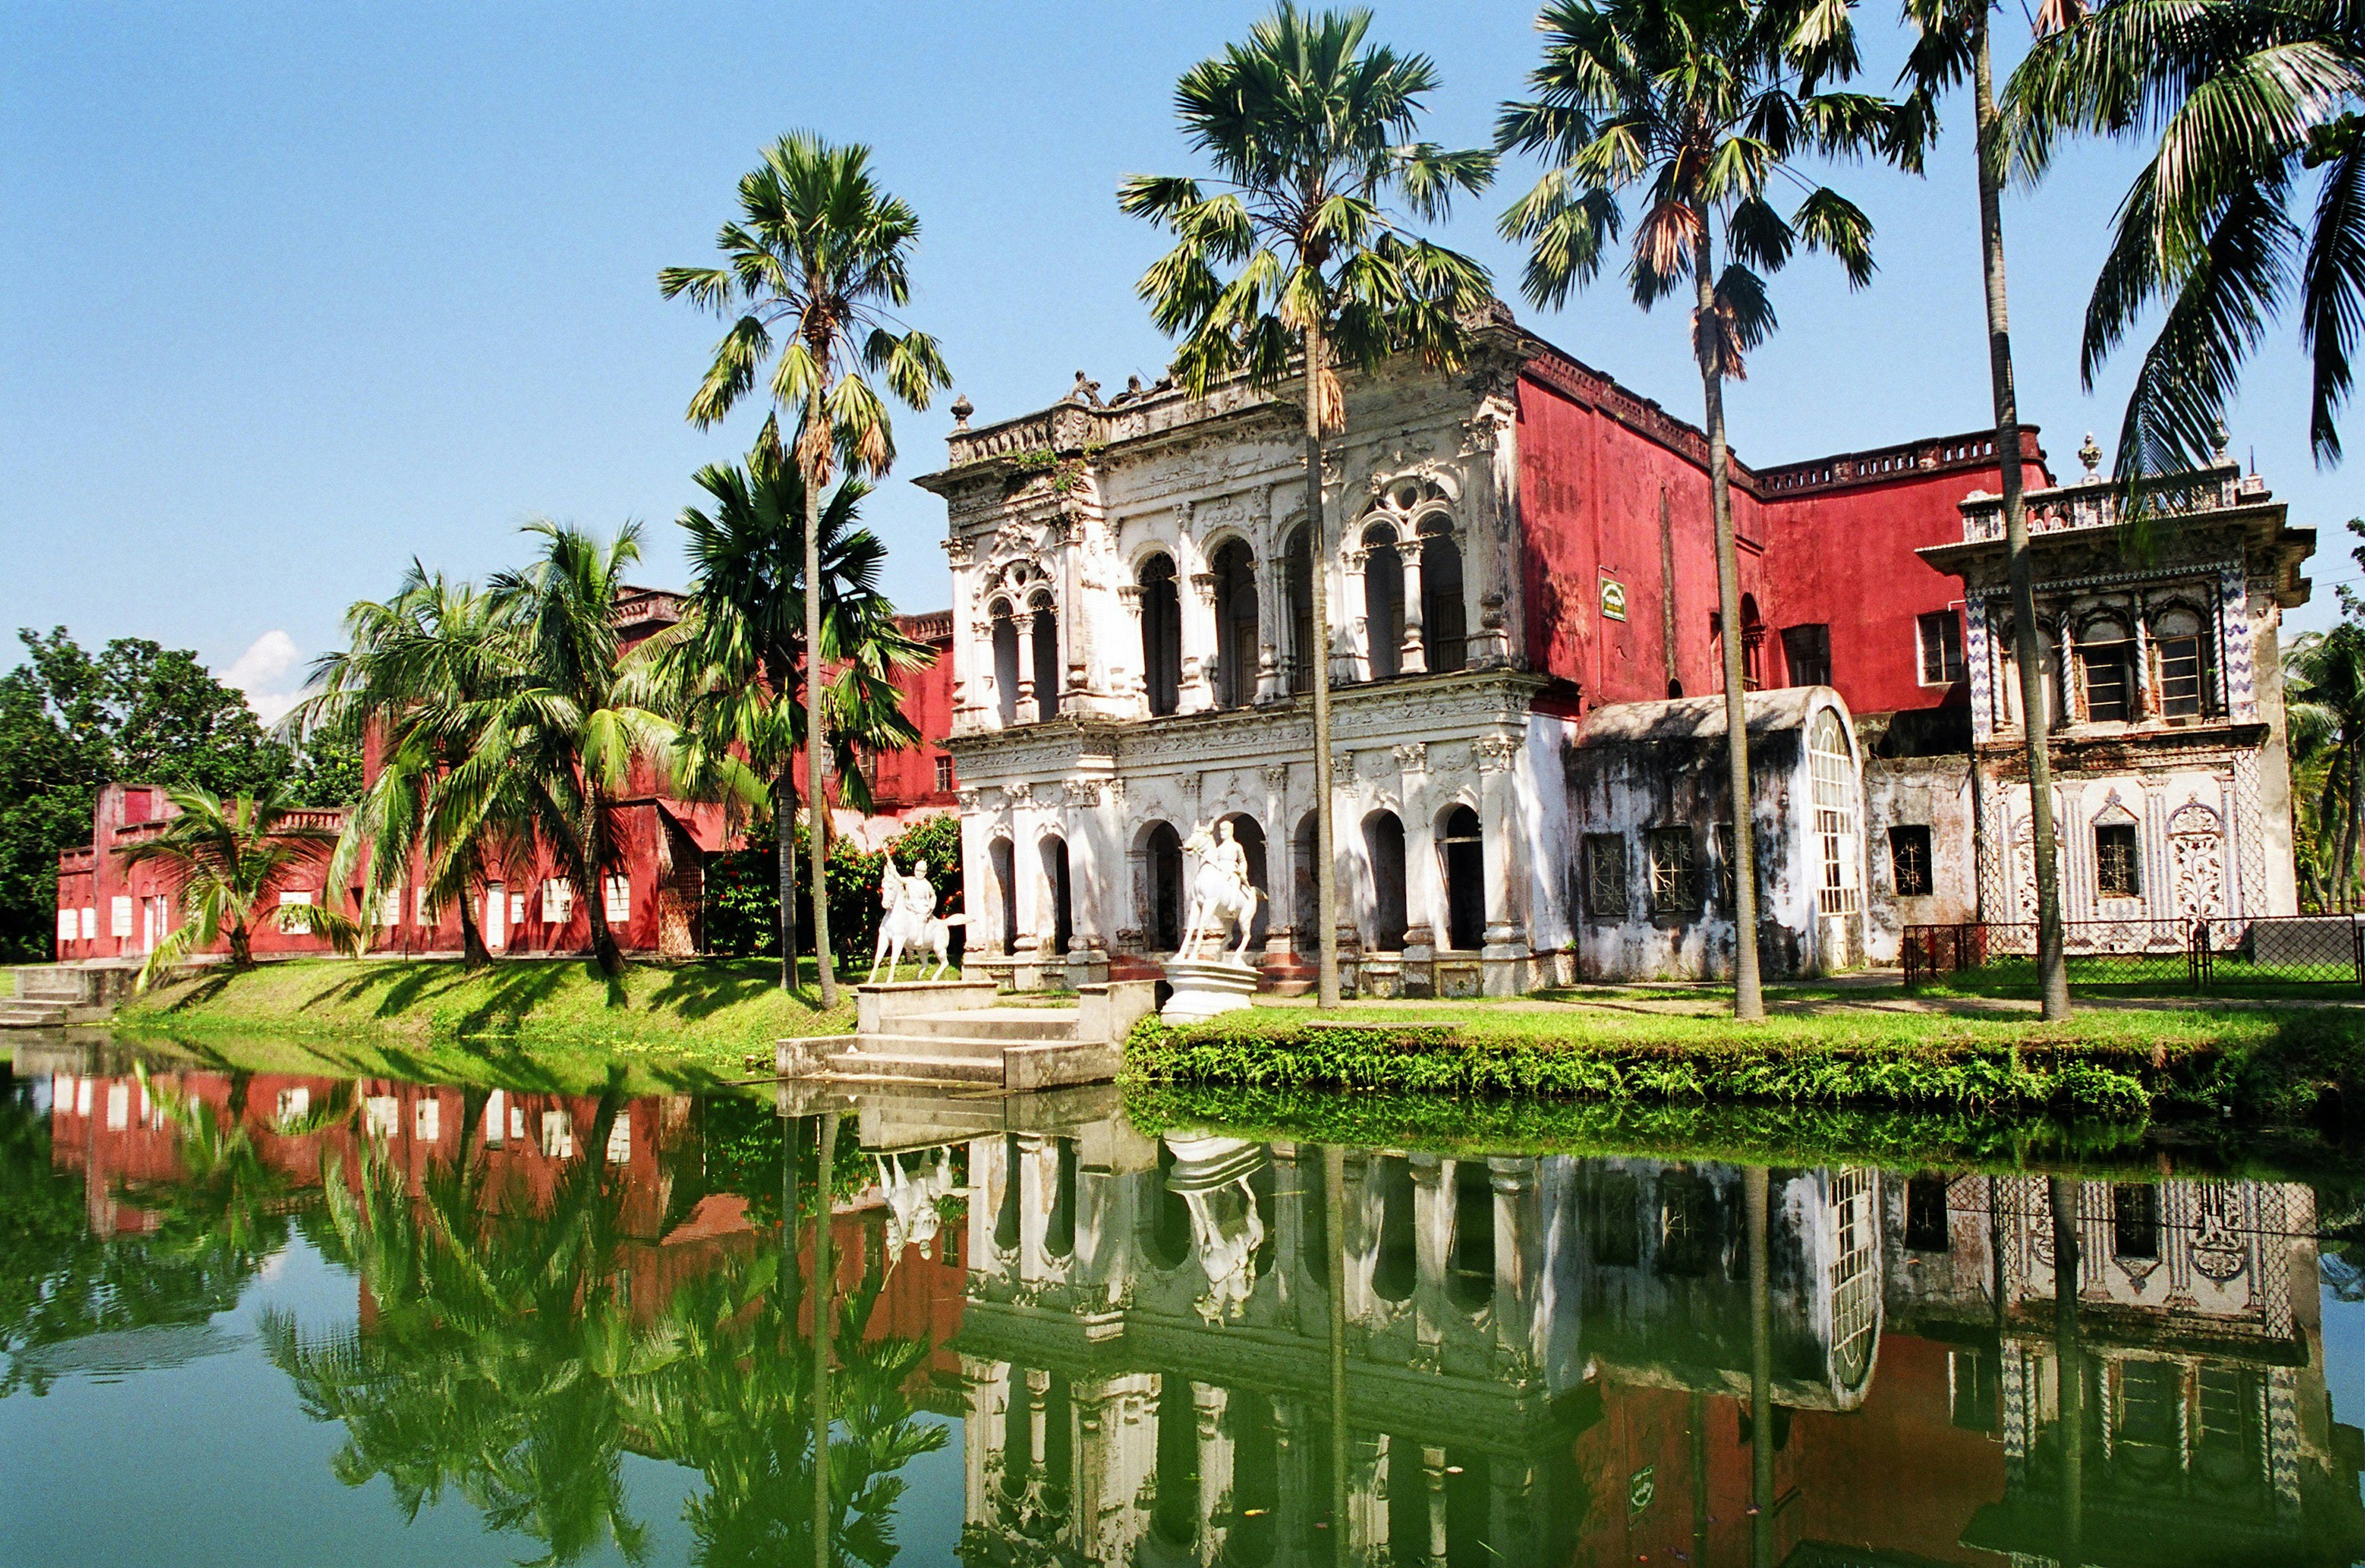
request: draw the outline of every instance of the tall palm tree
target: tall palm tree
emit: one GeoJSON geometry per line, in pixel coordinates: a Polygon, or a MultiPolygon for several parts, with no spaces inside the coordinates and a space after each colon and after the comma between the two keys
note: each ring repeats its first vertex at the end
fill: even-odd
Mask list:
{"type": "Polygon", "coordinates": [[[1504,236],[1530,244],[1523,290],[1539,306],[1560,307],[1574,287],[1592,281],[1625,221],[1621,201],[1637,203],[1627,274],[1635,301],[1646,309],[1690,283],[1693,350],[1704,390],[1726,705],[1735,904],[1735,1016],[1762,1017],[1740,608],[1722,383],[1743,375],[1743,356],[1776,329],[1762,274],[1780,270],[1799,247],[1833,254],[1855,288],[1870,282],[1872,224],[1837,191],[1805,179],[1790,161],[1800,153],[1849,158],[1873,151],[1910,162],[1916,152],[1904,106],[1875,95],[1832,90],[1857,68],[1853,26],[1845,6],[1801,0],[1555,0],[1538,19],[1545,39],[1543,62],[1530,75],[1534,100],[1504,106],[1497,146],[1544,155],[1548,172],[1500,220],[1504,236]],[[1806,192],[1787,219],[1768,193],[1778,176],[1806,192]],[[1716,267],[1719,227],[1728,262],[1716,267]]]}
{"type": "MultiPolygon", "coordinates": [[[[878,373],[894,397],[919,411],[951,380],[934,338],[914,330],[891,330],[889,312],[909,298],[908,263],[920,230],[913,209],[877,186],[865,145],[831,146],[811,132],[791,132],[766,150],[763,163],[739,182],[740,218],[723,224],[716,241],[727,264],[713,268],[667,267],[658,279],[665,298],[684,295],[732,322],[689,409],[689,421],[702,429],[721,420],[756,385],[760,367],[780,339],[768,388],[777,409],[793,411],[801,420],[794,459],[805,486],[804,581],[818,582],[823,495],[838,466],[876,477],[888,472],[894,455],[889,410],[864,372],[878,373]]],[[[822,683],[808,680],[805,689],[808,782],[813,803],[810,885],[825,889],[826,756],[822,683]]],[[[824,895],[813,900],[821,1001],[825,1009],[837,1002],[824,895]]],[[[822,646],[821,601],[813,596],[805,604],[805,647],[822,646]]]]}
{"type": "Polygon", "coordinates": [[[324,655],[311,666],[312,694],[288,716],[291,728],[357,741],[374,730],[379,741],[379,769],[351,812],[329,869],[330,886],[344,886],[355,863],[366,857],[365,908],[399,892],[415,864],[424,866],[419,892],[430,904],[457,906],[466,966],[475,969],[491,961],[475,908],[475,896],[503,867],[520,862],[530,846],[516,823],[492,818],[475,823],[475,838],[461,844],[436,843],[426,832],[432,798],[442,778],[474,750],[476,738],[457,719],[495,689],[511,667],[488,598],[470,584],[450,581],[414,560],[394,596],[384,601],[358,601],[346,614],[349,647],[324,655]]]}
{"type": "MultiPolygon", "coordinates": [[[[1488,273],[1474,260],[1409,233],[1389,204],[1424,221],[1444,217],[1454,191],[1479,193],[1491,182],[1495,156],[1413,140],[1418,118],[1439,78],[1429,57],[1364,43],[1372,15],[1362,10],[1304,13],[1286,0],[1240,43],[1189,70],[1176,85],[1176,112],[1192,144],[1215,167],[1216,178],[1131,175],[1117,193],[1121,209],[1170,230],[1178,242],[1137,285],[1159,328],[1183,338],[1173,366],[1195,396],[1235,373],[1266,387],[1302,376],[1307,528],[1317,563],[1331,560],[1320,473],[1323,435],[1344,431],[1347,409],[1337,368],[1373,369],[1392,355],[1410,351],[1440,366],[1457,363],[1463,345],[1463,320],[1492,304],[1488,273]]],[[[1320,1004],[1339,1004],[1327,564],[1311,596],[1312,732],[1317,820],[1316,874],[1320,1004]]]]}
{"type": "Polygon", "coordinates": [[[2325,794],[2315,807],[2319,855],[2328,855],[2328,864],[2319,863],[2331,896],[2343,902],[2354,896],[2359,833],[2359,786],[2365,786],[2365,626],[2346,619],[2327,632],[2304,633],[2286,653],[2287,718],[2296,750],[2322,755],[2327,762],[2325,794]],[[2327,810],[2337,826],[2325,822],[2327,810]]]}
{"type": "MultiPolygon", "coordinates": [[[[2008,319],[2006,276],[2001,207],[2006,157],[1993,78],[1989,30],[1994,0],[1905,0],[1904,11],[1916,40],[1899,83],[1911,83],[1911,142],[1935,138],[1939,95],[1969,76],[1973,88],[1976,162],[1996,454],[1999,462],[2026,764],[2028,772],[2038,923],[2037,951],[2042,1016],[2050,1021],[2068,1017],[2069,1001],[2058,883],[2042,660],[2026,518],[2021,431],[2008,319]]],[[[2057,14],[2062,0],[2050,0],[2048,14],[2057,14]]]]}
{"type": "MultiPolygon", "coordinates": [[[[167,795],[177,812],[160,832],[116,851],[124,867],[161,864],[184,921],[157,943],[140,970],[135,985],[144,991],[157,975],[227,936],[231,965],[240,970],[253,967],[252,925],[266,913],[279,913],[279,894],[300,890],[294,884],[318,877],[338,836],[335,830],[295,819],[299,810],[283,787],[223,800],[199,785],[168,787],[167,795]]],[[[330,889],[323,885],[319,902],[284,919],[299,919],[338,950],[357,953],[364,940],[361,926],[329,905],[330,889]]]]}
{"type": "Polygon", "coordinates": [[[2301,343],[2312,355],[2311,445],[2320,466],[2340,457],[2337,415],[2348,397],[2365,306],[2365,39],[2353,8],[2332,0],[2112,0],[2087,17],[2076,0],[2047,7],[2045,31],[2005,88],[2003,133],[2017,172],[2041,178],[2062,136],[2087,133],[2158,142],[2118,207],[2110,247],[2089,301],[2079,364],[2087,389],[2119,341],[2155,304],[2167,306],[2158,335],[2146,353],[2124,416],[2114,471],[2131,489],[2141,480],[2207,465],[2243,364],[2287,299],[2297,298],[2301,343]]]}
{"type": "MultiPolygon", "coordinates": [[[[686,534],[694,579],[684,620],[659,636],[673,671],[680,681],[694,771],[708,758],[737,754],[771,784],[773,819],[778,829],[783,989],[796,984],[793,911],[795,790],[792,762],[803,739],[806,716],[800,691],[806,665],[804,572],[807,512],[803,476],[779,457],[777,440],[759,441],[745,467],[709,465],[696,476],[713,509],[684,508],[678,520],[686,534]]],[[[869,485],[851,476],[837,485],[820,512],[821,666],[826,673],[827,742],[846,798],[861,812],[874,808],[859,757],[917,745],[920,734],[903,711],[896,673],[930,663],[931,650],[902,631],[879,582],[886,547],[857,517],[869,485]]]]}

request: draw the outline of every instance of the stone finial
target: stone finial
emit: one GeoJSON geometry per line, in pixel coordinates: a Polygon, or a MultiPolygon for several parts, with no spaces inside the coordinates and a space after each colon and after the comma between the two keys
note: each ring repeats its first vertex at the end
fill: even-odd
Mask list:
{"type": "Polygon", "coordinates": [[[2213,463],[2221,467],[2230,462],[2230,433],[2222,418],[2215,423],[2213,433],[2213,463]]]}
{"type": "Polygon", "coordinates": [[[956,422],[954,428],[957,432],[969,431],[969,419],[974,411],[973,404],[964,396],[957,398],[950,409],[956,422]]]}
{"type": "Polygon", "coordinates": [[[2076,454],[2085,468],[2085,476],[2088,481],[2095,480],[2099,476],[2099,465],[2103,454],[2091,431],[2086,433],[2083,442],[2076,454]]]}

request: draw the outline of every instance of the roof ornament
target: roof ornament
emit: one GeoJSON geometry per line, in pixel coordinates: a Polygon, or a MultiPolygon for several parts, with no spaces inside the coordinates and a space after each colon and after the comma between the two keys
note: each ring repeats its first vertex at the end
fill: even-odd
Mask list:
{"type": "Polygon", "coordinates": [[[2076,454],[2084,465],[2086,481],[2090,483],[2099,479],[2099,465],[2103,454],[2094,434],[2090,431],[2086,434],[2082,444],[2076,454]]]}
{"type": "Polygon", "coordinates": [[[954,431],[965,431],[970,429],[969,420],[974,410],[974,406],[964,395],[957,398],[950,409],[955,420],[954,431]]]}
{"type": "Polygon", "coordinates": [[[2214,445],[2212,456],[2214,465],[2222,467],[2230,463],[2230,432],[2221,418],[2215,424],[2213,434],[2214,445]]]}

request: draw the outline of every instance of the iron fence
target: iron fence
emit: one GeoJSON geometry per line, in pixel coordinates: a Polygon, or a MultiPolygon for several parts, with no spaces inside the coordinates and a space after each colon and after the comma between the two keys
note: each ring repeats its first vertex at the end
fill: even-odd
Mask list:
{"type": "MultiPolygon", "coordinates": [[[[2100,920],[2063,922],[2065,958],[2072,984],[2085,988],[2186,986],[2195,991],[2326,988],[2365,995],[2365,916],[2325,915],[2100,920]]],[[[2034,923],[1964,923],[1906,927],[1900,949],[1904,983],[1910,989],[1944,975],[1975,975],[2006,982],[2035,976],[2038,928],[2034,923]]]]}

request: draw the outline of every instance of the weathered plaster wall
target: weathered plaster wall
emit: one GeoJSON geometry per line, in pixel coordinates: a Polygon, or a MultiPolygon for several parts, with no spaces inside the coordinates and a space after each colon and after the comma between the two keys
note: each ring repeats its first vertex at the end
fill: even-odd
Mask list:
{"type": "Polygon", "coordinates": [[[1902,926],[1967,922],[1978,920],[1977,820],[1970,756],[1964,755],[1868,760],[1864,768],[1867,862],[1866,955],[1876,964],[1898,961],[1902,926]],[[1889,833],[1893,826],[1928,826],[1931,838],[1931,893],[1901,898],[1896,891],[1889,833]]]}

